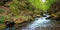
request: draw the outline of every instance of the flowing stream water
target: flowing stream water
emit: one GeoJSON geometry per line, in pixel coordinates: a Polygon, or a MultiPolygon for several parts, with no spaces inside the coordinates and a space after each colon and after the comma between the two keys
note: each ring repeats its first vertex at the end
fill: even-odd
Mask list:
{"type": "Polygon", "coordinates": [[[36,18],[35,20],[29,23],[26,23],[28,24],[22,27],[23,28],[15,29],[18,30],[60,30],[60,21],[51,20],[49,19],[45,19],[50,15],[47,15],[47,17],[36,18]]]}

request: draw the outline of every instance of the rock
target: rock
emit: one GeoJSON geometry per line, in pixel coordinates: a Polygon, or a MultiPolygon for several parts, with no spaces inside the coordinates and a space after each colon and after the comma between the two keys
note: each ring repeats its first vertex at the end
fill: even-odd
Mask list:
{"type": "Polygon", "coordinates": [[[40,18],[42,16],[40,15],[36,15],[36,17],[40,18]]]}
{"type": "Polygon", "coordinates": [[[51,14],[50,16],[45,19],[49,19],[56,20],[59,16],[57,14],[51,14]]]}
{"type": "Polygon", "coordinates": [[[15,25],[15,23],[14,22],[6,21],[5,23],[7,27],[11,27],[15,25]]]}

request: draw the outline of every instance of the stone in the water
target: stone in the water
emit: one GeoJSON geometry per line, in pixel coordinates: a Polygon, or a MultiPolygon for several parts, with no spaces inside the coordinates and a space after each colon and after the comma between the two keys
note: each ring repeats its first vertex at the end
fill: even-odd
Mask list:
{"type": "Polygon", "coordinates": [[[47,18],[45,19],[49,19],[51,18],[47,18]]]}

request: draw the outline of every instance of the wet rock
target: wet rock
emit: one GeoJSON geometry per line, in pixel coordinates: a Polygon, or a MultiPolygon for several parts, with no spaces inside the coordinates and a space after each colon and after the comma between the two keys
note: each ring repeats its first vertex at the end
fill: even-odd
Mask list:
{"type": "Polygon", "coordinates": [[[36,17],[40,18],[42,16],[40,15],[36,15],[36,17]]]}
{"type": "Polygon", "coordinates": [[[50,16],[45,19],[53,19],[54,17],[55,16],[51,15],[50,16]]]}
{"type": "Polygon", "coordinates": [[[5,23],[7,27],[11,27],[15,25],[15,23],[14,22],[6,21],[5,23]]]}
{"type": "Polygon", "coordinates": [[[59,21],[60,21],[60,15],[59,17],[54,20],[59,21]]]}
{"type": "Polygon", "coordinates": [[[44,17],[46,17],[46,15],[41,15],[44,17]]]}
{"type": "Polygon", "coordinates": [[[56,14],[51,14],[50,16],[45,19],[47,19],[58,20],[60,20],[60,16],[56,14]]]}

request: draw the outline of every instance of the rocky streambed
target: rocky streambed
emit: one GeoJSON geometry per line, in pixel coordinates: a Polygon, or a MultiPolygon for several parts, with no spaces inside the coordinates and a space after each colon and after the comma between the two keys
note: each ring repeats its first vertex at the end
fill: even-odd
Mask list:
{"type": "MultiPolygon", "coordinates": [[[[60,30],[60,21],[51,20],[49,19],[45,19],[50,15],[45,16],[47,17],[35,18],[35,20],[29,23],[25,23],[21,24],[24,26],[21,26],[19,25],[21,27],[17,28],[13,27],[4,29],[6,30],[10,30],[8,29],[15,30],[60,30]]],[[[18,25],[17,25],[17,26],[18,26],[18,25]]]]}

